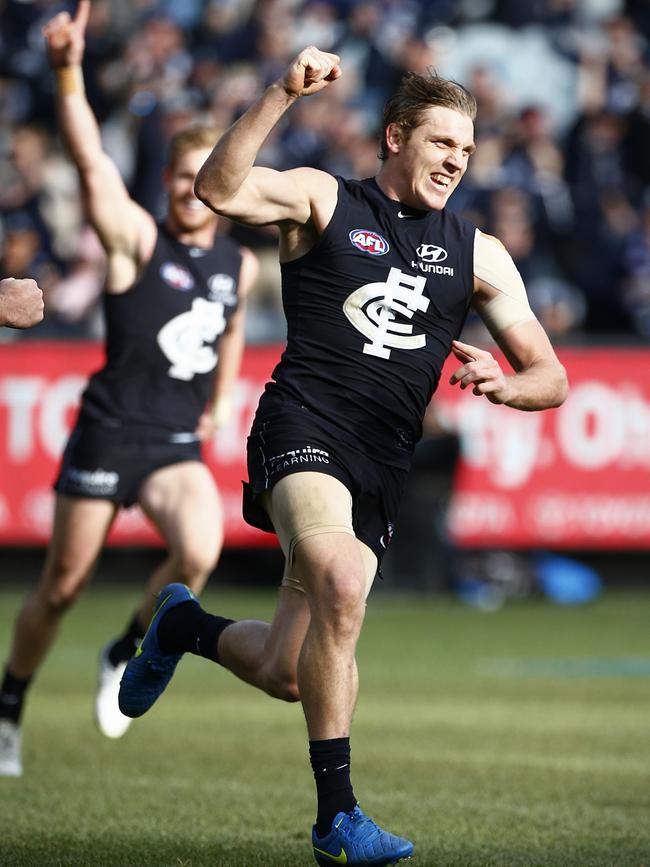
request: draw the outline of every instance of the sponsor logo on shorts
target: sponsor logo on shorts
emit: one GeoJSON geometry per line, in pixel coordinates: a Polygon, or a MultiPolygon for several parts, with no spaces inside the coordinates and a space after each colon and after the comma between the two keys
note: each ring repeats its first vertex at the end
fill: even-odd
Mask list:
{"type": "Polygon", "coordinates": [[[189,271],[185,268],[173,262],[165,262],[161,267],[160,272],[161,276],[165,281],[170,286],[181,291],[188,291],[192,289],[194,285],[194,279],[189,271]]]}
{"type": "Polygon", "coordinates": [[[64,476],[64,482],[66,487],[73,488],[79,492],[91,494],[96,496],[101,495],[108,496],[116,493],[120,477],[117,472],[110,471],[106,471],[100,468],[96,470],[84,470],[71,466],[66,469],[64,476]]]}
{"type": "Polygon", "coordinates": [[[324,463],[326,464],[330,463],[330,457],[327,451],[311,446],[307,446],[299,449],[290,450],[285,453],[273,456],[267,459],[268,468],[268,474],[271,475],[289,468],[304,464],[324,463]]]}
{"type": "Polygon", "coordinates": [[[386,254],[390,249],[387,241],[380,235],[374,231],[363,229],[353,229],[349,234],[349,238],[351,242],[356,248],[373,256],[380,256],[386,254]]]}

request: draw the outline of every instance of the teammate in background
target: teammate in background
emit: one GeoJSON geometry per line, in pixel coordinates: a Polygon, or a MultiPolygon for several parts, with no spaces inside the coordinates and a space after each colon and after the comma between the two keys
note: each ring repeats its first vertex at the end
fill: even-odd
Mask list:
{"type": "Polygon", "coordinates": [[[78,421],[69,439],[58,475],[53,534],[40,584],[27,598],[16,621],[12,646],[0,693],[0,775],[21,775],[19,722],[25,691],[54,640],[61,618],[85,585],[120,507],[138,503],[168,544],[168,557],[149,580],[140,605],[123,635],[103,648],[94,715],[101,732],[110,737],[122,736],[131,720],[120,713],[117,701],[120,676],[150,620],[155,593],[172,579],[184,582],[198,593],[219,557],[222,540],[220,499],[212,475],[201,459],[201,445],[227,417],[229,398],[239,369],[243,348],[244,298],[256,272],[256,258],[227,237],[217,235],[217,218],[193,193],[194,178],[218,137],[217,130],[201,127],[181,131],[171,142],[165,180],[169,201],[168,214],[160,225],[130,198],[115,165],[103,151],[97,124],[86,99],[80,67],[90,1],[81,0],[74,21],[65,13],[57,15],[45,28],[50,63],[56,73],[58,113],[63,136],[79,172],[89,218],[106,251],[108,268],[104,302],[107,327],[106,365],[92,376],[83,395],[78,421]]]}
{"type": "Polygon", "coordinates": [[[29,328],[41,322],[44,314],[43,294],[41,290],[33,279],[19,279],[8,277],[0,281],[0,326],[7,326],[19,329],[29,328]]]}
{"type": "Polygon", "coordinates": [[[380,170],[375,178],[351,182],[308,167],[282,172],[253,166],[260,145],[295,100],[322,90],[341,76],[338,57],[311,47],[302,51],[284,74],[222,137],[195,180],[197,196],[218,213],[248,225],[278,224],[288,338],[286,349],[260,401],[248,444],[249,479],[243,512],[250,523],[276,532],[286,556],[286,569],[274,622],[233,621],[204,612],[187,588],[175,583],[164,589],[145,639],[127,666],[120,689],[120,707],[131,717],[144,713],[165,688],[183,651],[206,656],[272,696],[302,702],[319,805],[311,843],[320,864],[375,865],[393,863],[412,854],[413,844],[382,829],[361,811],[351,785],[349,735],[358,686],[355,650],[364,617],[366,598],[396,520],[401,491],[426,409],[450,351],[460,362],[450,381],[480,397],[526,411],[561,405],[567,393],[566,374],[528,304],[522,280],[502,245],[444,207],[463,175],[474,148],[475,99],[460,85],[436,76],[407,75],[384,109],[380,170]],[[470,306],[479,312],[514,370],[506,374],[489,351],[457,341],[470,306]]]}

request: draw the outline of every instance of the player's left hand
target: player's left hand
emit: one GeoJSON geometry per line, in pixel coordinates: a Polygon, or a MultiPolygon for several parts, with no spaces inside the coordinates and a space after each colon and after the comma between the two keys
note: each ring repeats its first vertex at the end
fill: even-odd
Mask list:
{"type": "Polygon", "coordinates": [[[195,432],[196,435],[201,442],[207,442],[213,438],[218,428],[217,424],[213,415],[210,411],[205,411],[199,418],[195,432]]]}
{"type": "Polygon", "coordinates": [[[506,404],[510,395],[508,380],[497,361],[490,352],[459,341],[455,339],[452,343],[452,352],[463,365],[453,373],[450,379],[450,384],[454,385],[459,383],[462,390],[471,386],[473,395],[484,396],[491,402],[495,404],[506,404]]]}

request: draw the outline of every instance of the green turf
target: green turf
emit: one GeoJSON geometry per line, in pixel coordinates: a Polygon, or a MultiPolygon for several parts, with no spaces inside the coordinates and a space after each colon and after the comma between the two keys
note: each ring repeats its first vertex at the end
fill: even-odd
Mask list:
{"type": "MultiPolygon", "coordinates": [[[[563,610],[539,599],[513,604],[494,614],[482,614],[443,597],[395,598],[379,594],[371,600],[359,650],[361,692],[353,732],[353,778],[364,809],[390,829],[415,840],[417,867],[650,867],[650,593],[611,593],[590,607],[563,610]]],[[[68,617],[59,640],[33,688],[25,720],[25,778],[0,781],[0,864],[4,867],[98,867],[289,867],[312,864],[308,835],[313,816],[313,787],[300,708],[264,697],[206,661],[187,656],[162,701],[118,742],[105,741],[92,727],[91,711],[97,649],[134,606],[136,590],[92,587],[68,617]]],[[[267,616],[273,603],[273,594],[255,590],[239,594],[213,587],[205,596],[206,607],[234,616],[267,616]]],[[[20,594],[0,591],[0,649],[4,657],[20,594]]]]}

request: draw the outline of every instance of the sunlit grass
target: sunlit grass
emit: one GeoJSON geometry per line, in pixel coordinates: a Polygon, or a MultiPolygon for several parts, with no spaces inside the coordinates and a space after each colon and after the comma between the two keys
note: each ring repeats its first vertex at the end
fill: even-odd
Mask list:
{"type": "MultiPolygon", "coordinates": [[[[415,867],[519,867],[638,867],[650,865],[650,680],[642,665],[650,659],[650,594],[611,593],[587,608],[562,609],[540,600],[520,602],[488,616],[443,597],[394,597],[384,594],[371,599],[359,651],[361,691],[353,729],[353,781],[363,808],[381,823],[416,842],[415,867]]],[[[313,863],[308,837],[314,813],[314,795],[301,707],[272,701],[206,661],[187,656],[162,701],[118,742],[107,741],[92,728],[92,706],[97,651],[128,617],[138,592],[120,588],[92,587],[69,616],[49,660],[34,684],[25,715],[24,778],[0,781],[0,865],[98,867],[287,867],[313,863]]],[[[270,615],[274,598],[272,592],[223,590],[213,586],[204,596],[205,607],[234,617],[270,615]]],[[[20,596],[14,589],[0,592],[0,632],[4,657],[20,596]]]]}

